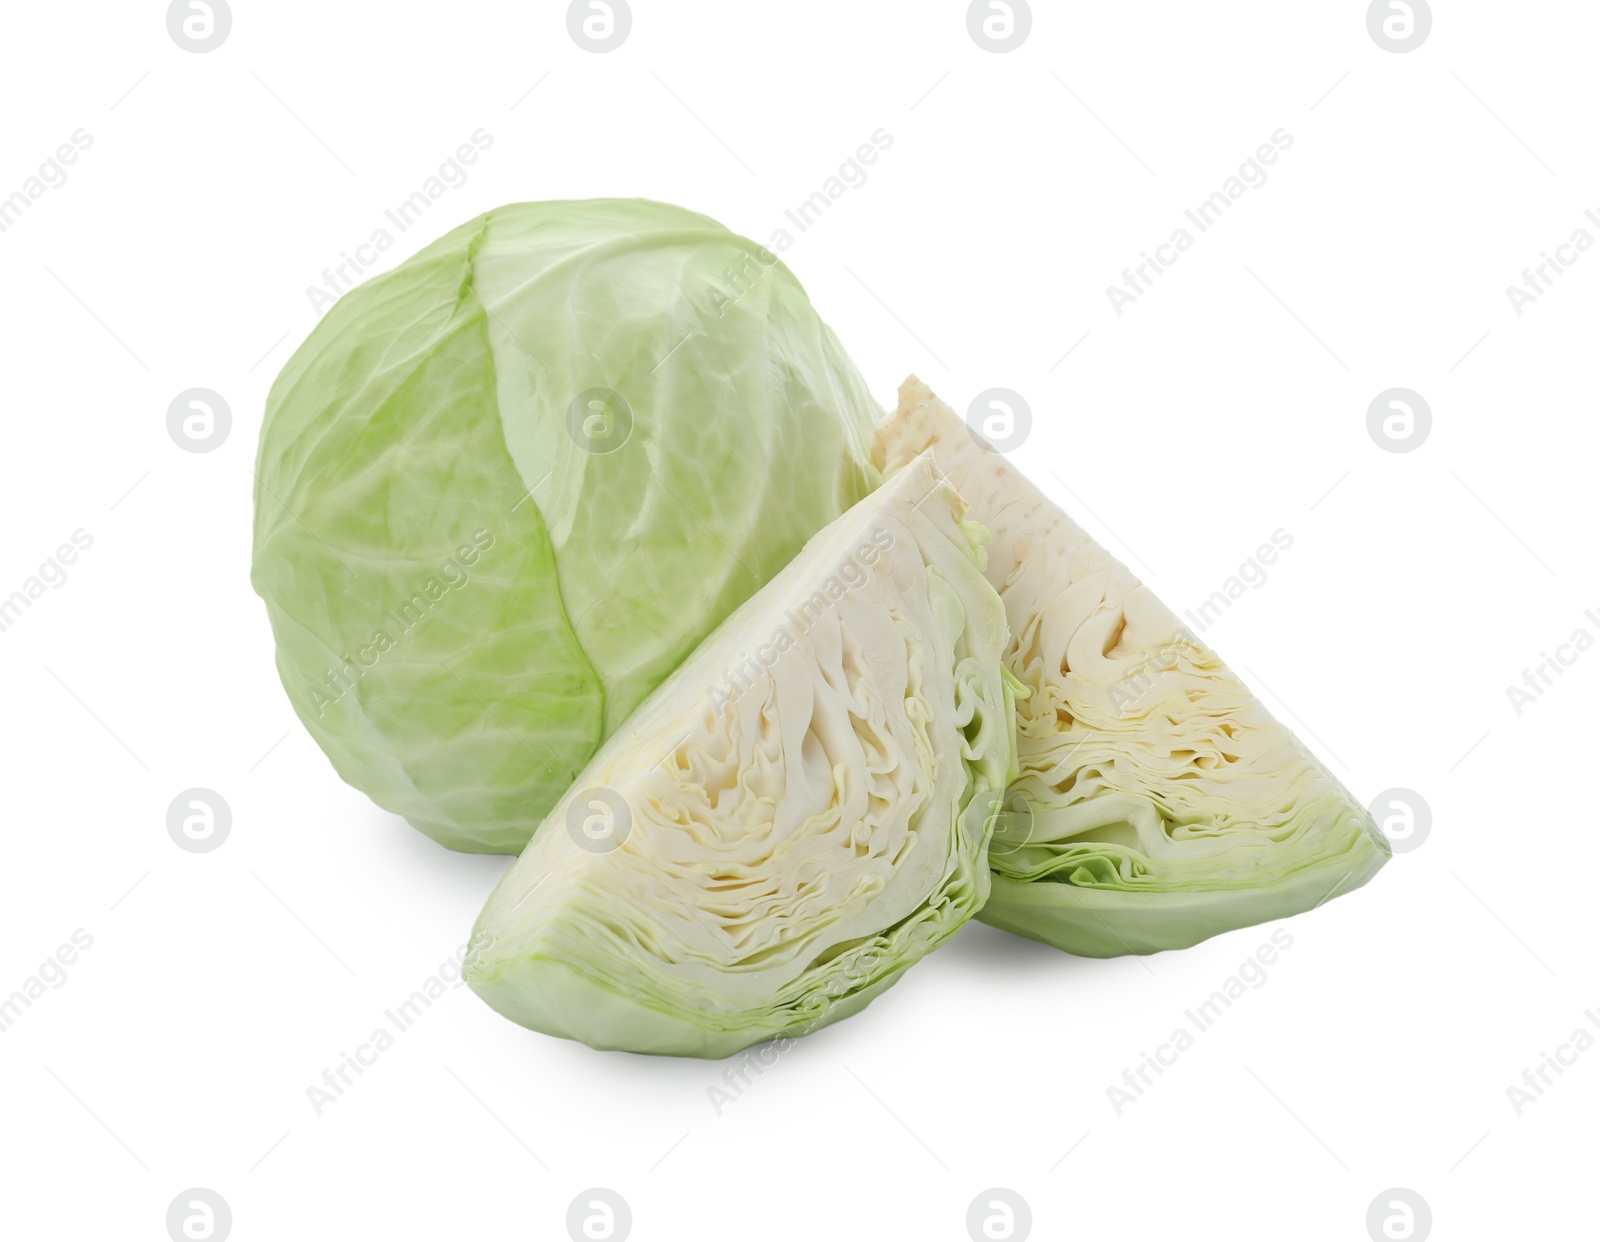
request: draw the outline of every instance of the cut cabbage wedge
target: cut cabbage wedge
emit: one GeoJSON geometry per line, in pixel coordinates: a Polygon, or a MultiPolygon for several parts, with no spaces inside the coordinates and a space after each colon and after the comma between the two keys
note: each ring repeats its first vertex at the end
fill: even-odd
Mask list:
{"type": "Polygon", "coordinates": [[[1005,610],[982,574],[982,530],[963,520],[961,497],[936,477],[930,458],[908,467],[815,536],[777,577],[734,612],[602,747],[494,891],[476,927],[465,977],[490,1006],[524,1026],[605,1049],[720,1058],[774,1037],[800,1035],[859,1011],[917,960],[954,934],[988,897],[987,843],[1003,792],[1016,773],[1014,682],[1004,670],[1005,610]]]}
{"type": "Polygon", "coordinates": [[[1366,883],[1391,853],[1367,812],[1226,666],[1161,601],[914,377],[901,386],[899,408],[878,427],[873,462],[887,474],[928,453],[992,533],[985,573],[1004,601],[1010,629],[1006,665],[1030,693],[1018,702],[1019,775],[990,845],[993,891],[980,920],[1080,955],[1102,957],[1186,947],[1224,931],[1302,912],[1366,883]]]}

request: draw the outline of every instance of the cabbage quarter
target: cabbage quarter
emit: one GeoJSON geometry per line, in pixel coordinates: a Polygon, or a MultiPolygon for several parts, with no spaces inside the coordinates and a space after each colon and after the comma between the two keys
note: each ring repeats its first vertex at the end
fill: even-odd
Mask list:
{"type": "Polygon", "coordinates": [[[1001,666],[1007,633],[1003,606],[981,573],[983,531],[962,519],[963,503],[928,461],[915,462],[812,539],[793,563],[730,617],[600,750],[496,889],[479,919],[465,973],[472,988],[502,1014],[527,1027],[606,1049],[719,1058],[773,1037],[801,1035],[857,1012],[980,909],[990,889],[985,852],[1000,798],[1015,769],[1013,682],[1001,666]]]}
{"type": "Polygon", "coordinates": [[[1018,703],[1019,777],[990,847],[994,889],[981,921],[1089,957],[1186,947],[1221,932],[1302,912],[1363,884],[1388,860],[1390,848],[1366,811],[1230,670],[1151,591],[913,377],[901,387],[899,408],[878,428],[873,461],[888,473],[929,452],[992,534],[985,573],[1005,603],[1010,630],[1007,667],[1029,691],[1018,703]]]}

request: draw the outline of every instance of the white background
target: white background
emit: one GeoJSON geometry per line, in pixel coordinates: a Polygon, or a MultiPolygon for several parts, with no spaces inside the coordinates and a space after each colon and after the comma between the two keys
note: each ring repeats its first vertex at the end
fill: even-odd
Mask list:
{"type": "Polygon", "coordinates": [[[631,37],[603,56],[574,45],[561,3],[236,3],[231,36],[206,55],[175,46],[160,2],[8,6],[0,78],[0,196],[12,192],[80,126],[94,144],[0,239],[0,334],[7,413],[0,465],[0,596],[18,588],[79,527],[94,545],[0,640],[6,797],[0,995],[10,994],[78,927],[95,943],[0,1040],[4,1236],[161,1239],[174,1195],[206,1186],[232,1205],[234,1238],[564,1238],[567,1206],[586,1187],[611,1187],[631,1204],[635,1239],[963,1239],[973,1196],[1003,1186],[1027,1199],[1038,1239],[1365,1239],[1368,1204],[1390,1186],[1424,1196],[1439,1239],[1579,1236],[1591,1230],[1599,1049],[1516,1116],[1506,1091],[1596,1009],[1595,650],[1518,716],[1505,690],[1600,608],[1594,537],[1594,348],[1600,253],[1588,253],[1519,318],[1505,289],[1600,209],[1595,5],[1442,2],[1422,48],[1393,55],[1367,35],[1364,0],[1036,4],[1031,36],[1008,55],[977,47],[959,1],[635,2],[631,37]],[[727,1066],[599,1053],[512,1026],[463,989],[452,991],[319,1118],[305,1091],[456,952],[506,859],[449,854],[343,785],[292,716],[248,571],[252,455],[269,382],[317,320],[306,291],[481,126],[494,145],[381,266],[490,207],[517,200],[635,194],[689,205],[763,241],[880,126],[893,147],[785,256],[885,403],[913,369],[960,409],[990,386],[1024,394],[1036,427],[1014,459],[1181,612],[1209,596],[1278,527],[1292,550],[1206,636],[1364,800],[1399,785],[1432,806],[1433,834],[1364,889],[1284,924],[1295,942],[1255,989],[1119,1117],[1106,1092],[1269,936],[1269,925],[1149,959],[1078,960],[973,924],[860,1017],[805,1040],[718,1115],[707,1096],[727,1066]],[[1120,318],[1105,292],[1280,127],[1294,144],[1242,200],[1120,318]],[[166,834],[167,805],[192,785],[216,789],[233,808],[232,836],[213,854],[184,853],[166,834]],[[1424,394],[1435,422],[1420,450],[1385,453],[1366,432],[1368,403],[1395,385],[1424,394]],[[203,385],[232,406],[231,436],[213,453],[181,452],[165,428],[174,395],[203,385]]]}

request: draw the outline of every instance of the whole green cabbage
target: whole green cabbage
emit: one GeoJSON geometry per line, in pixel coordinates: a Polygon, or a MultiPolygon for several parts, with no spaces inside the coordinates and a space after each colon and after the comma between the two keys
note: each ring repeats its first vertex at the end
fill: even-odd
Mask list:
{"type": "Polygon", "coordinates": [[[493,211],[451,232],[393,271],[361,285],[333,307],[277,378],[268,401],[256,472],[253,584],[268,606],[280,675],[297,713],[345,780],[451,848],[517,852],[600,744],[724,617],[788,563],[809,537],[869,492],[878,479],[869,462],[872,427],[880,413],[860,376],[777,256],[701,215],[638,199],[515,205],[493,211]]]}

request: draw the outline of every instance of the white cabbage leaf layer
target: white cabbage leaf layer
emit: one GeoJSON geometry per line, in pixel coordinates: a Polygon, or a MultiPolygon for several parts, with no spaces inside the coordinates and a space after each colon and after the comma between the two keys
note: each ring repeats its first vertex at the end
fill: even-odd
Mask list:
{"type": "Polygon", "coordinates": [[[878,428],[873,462],[887,474],[931,453],[992,536],[985,573],[1005,604],[1010,633],[1006,667],[1029,691],[1017,704],[1019,770],[990,847],[994,889],[981,920],[1084,956],[1110,956],[1184,947],[1224,931],[1304,911],[1364,884],[1389,858],[1389,847],[1365,810],[1229,669],[1145,586],[914,377],[901,386],[899,407],[878,428]]]}
{"type": "Polygon", "coordinates": [[[525,1026],[602,1048],[718,1058],[773,1037],[801,1035],[859,1010],[978,910],[989,893],[986,847],[1000,799],[1015,770],[1013,682],[1003,669],[1004,607],[982,575],[982,530],[963,520],[964,504],[927,461],[915,462],[810,540],[797,558],[714,632],[599,751],[495,890],[479,919],[467,965],[468,983],[497,1010],[525,1026]]]}

